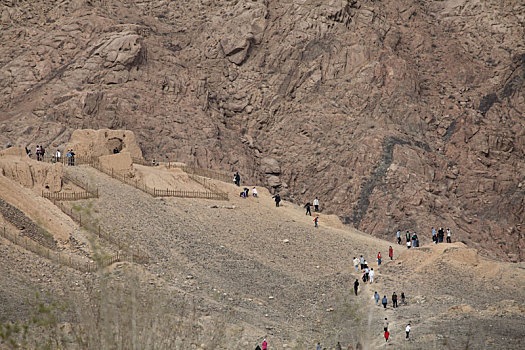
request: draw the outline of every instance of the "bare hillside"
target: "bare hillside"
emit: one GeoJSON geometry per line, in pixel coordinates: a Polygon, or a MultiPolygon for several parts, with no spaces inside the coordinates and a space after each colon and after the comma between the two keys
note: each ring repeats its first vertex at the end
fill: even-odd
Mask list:
{"type": "MultiPolygon", "coordinates": [[[[93,220],[131,246],[147,252],[150,260],[144,264],[118,262],[98,272],[81,273],[29,252],[19,245],[1,239],[0,265],[3,281],[0,288],[1,325],[46,316],[27,301],[37,300],[62,305],[51,309],[57,321],[46,321],[39,336],[32,325],[29,339],[46,337],[49,330],[59,335],[61,343],[75,349],[78,334],[85,334],[89,348],[97,349],[109,344],[129,348],[136,344],[149,348],[148,344],[161,349],[252,349],[266,337],[272,349],[310,349],[319,341],[330,350],[338,343],[372,349],[386,347],[398,349],[487,348],[504,349],[521,347],[525,310],[525,271],[521,265],[490,260],[479,255],[476,250],[461,243],[430,245],[408,250],[402,245],[394,245],[394,260],[388,260],[387,253],[391,243],[343,226],[335,215],[319,214],[320,228],[314,228],[312,216],[306,216],[303,208],[287,201],[277,208],[268,190],[259,188],[259,198],[239,198],[240,187],[209,179],[220,190],[229,194],[229,201],[177,198],[157,198],[87,166],[67,167],[64,171],[97,187],[100,197],[69,203],[83,213],[84,220],[93,220]],[[352,286],[362,273],[355,273],[351,259],[362,254],[377,273],[373,284],[361,283],[358,295],[353,295],[352,286]],[[407,303],[393,310],[390,297],[394,291],[405,294],[407,303]],[[375,290],[389,298],[388,309],[376,306],[372,298],[375,290]],[[391,338],[386,345],[382,333],[384,316],[389,319],[391,338]],[[404,328],[409,321],[414,326],[410,341],[404,340],[404,328]],[[374,259],[380,250],[385,260],[380,267],[374,259]]],[[[93,256],[93,252],[114,248],[79,228],[39,194],[0,177],[0,198],[20,206],[30,219],[37,220],[36,212],[51,212],[54,217],[45,226],[57,240],[68,226],[76,241],[93,242],[87,247],[68,246],[75,242],[58,242],[74,254],[93,256]],[[11,195],[15,189],[26,199],[17,201],[11,195]]],[[[188,177],[165,168],[138,166],[140,176],[150,182],[178,188],[183,187],[188,177]]],[[[1,226],[12,218],[2,218],[1,226]]]]}
{"type": "Polygon", "coordinates": [[[0,142],[4,144],[62,146],[75,128],[124,128],[134,130],[147,157],[162,158],[230,171],[239,170],[244,178],[256,181],[301,203],[319,195],[325,209],[358,228],[380,237],[390,236],[398,227],[428,234],[431,225],[449,226],[458,238],[503,259],[523,261],[524,183],[524,114],[525,50],[523,45],[525,6],[521,0],[374,1],[358,0],[112,1],[101,0],[27,1],[6,0],[0,3],[0,142]]]}

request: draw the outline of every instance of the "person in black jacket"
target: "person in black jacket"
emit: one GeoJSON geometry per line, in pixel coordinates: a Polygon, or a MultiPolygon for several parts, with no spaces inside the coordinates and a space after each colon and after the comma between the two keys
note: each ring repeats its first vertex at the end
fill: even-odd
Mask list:
{"type": "Polygon", "coordinates": [[[311,205],[310,203],[306,203],[304,207],[305,209],[306,207],[306,214],[304,215],[310,215],[311,217],[311,205]]]}
{"type": "Polygon", "coordinates": [[[274,198],[276,205],[276,207],[280,207],[279,206],[281,199],[279,194],[277,194],[271,198],[274,198]]]}

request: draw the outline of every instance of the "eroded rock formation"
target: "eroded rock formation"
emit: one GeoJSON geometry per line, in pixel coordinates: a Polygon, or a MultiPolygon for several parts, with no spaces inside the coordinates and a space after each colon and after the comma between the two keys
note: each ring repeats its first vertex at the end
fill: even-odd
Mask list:
{"type": "Polygon", "coordinates": [[[525,57],[524,38],[525,5],[522,1],[474,0],[418,1],[339,0],[133,1],[75,0],[53,5],[46,1],[3,1],[0,11],[0,142],[27,145],[41,143],[54,147],[65,143],[75,128],[121,128],[133,130],[146,156],[182,161],[199,166],[240,171],[244,179],[260,182],[301,202],[319,196],[325,209],[341,216],[346,222],[372,234],[391,237],[398,228],[428,235],[431,226],[450,226],[455,240],[462,240],[504,258],[523,260],[525,211],[524,112],[525,57]]]}

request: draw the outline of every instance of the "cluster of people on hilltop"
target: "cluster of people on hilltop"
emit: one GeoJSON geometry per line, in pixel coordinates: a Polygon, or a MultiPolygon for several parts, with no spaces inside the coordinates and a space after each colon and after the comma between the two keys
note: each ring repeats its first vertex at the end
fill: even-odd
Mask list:
{"type": "MultiPolygon", "coordinates": [[[[406,243],[407,248],[416,247],[420,247],[419,240],[416,232],[411,233],[407,230],[405,235],[406,243]]],[[[432,242],[437,244],[438,243],[442,243],[445,236],[445,231],[441,226],[438,231],[432,226],[432,242]]],[[[451,244],[451,232],[450,228],[446,228],[446,242],[451,244]]],[[[397,244],[401,245],[401,233],[398,229],[396,233],[397,244]]]]}
{"type": "MultiPolygon", "coordinates": [[[[44,147],[40,145],[36,145],[35,153],[37,158],[37,161],[43,161],[44,159],[45,153],[45,149],[44,147]]],[[[26,151],[27,153],[27,148],[26,151]]]]}
{"type": "MultiPolygon", "coordinates": [[[[433,243],[437,244],[438,243],[442,243],[445,235],[445,230],[441,226],[437,232],[436,233],[436,229],[432,226],[432,239],[433,243]]],[[[447,243],[451,243],[451,232],[450,228],[446,228],[446,241],[447,243]]]]}

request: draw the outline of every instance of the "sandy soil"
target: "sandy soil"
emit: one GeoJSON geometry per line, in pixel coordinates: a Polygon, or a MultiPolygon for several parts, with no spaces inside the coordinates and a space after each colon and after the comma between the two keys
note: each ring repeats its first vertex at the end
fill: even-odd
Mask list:
{"type": "MultiPolygon", "coordinates": [[[[320,227],[314,229],[313,216],[307,216],[301,206],[285,201],[277,209],[269,191],[259,187],[259,198],[242,199],[238,195],[243,187],[212,181],[219,189],[229,194],[230,201],[216,201],[175,198],[155,198],[85,166],[69,168],[73,175],[99,186],[100,199],[78,202],[84,206],[91,202],[90,215],[131,245],[138,246],[150,253],[151,263],[137,267],[136,273],[141,285],[152,297],[166,293],[175,293],[191,299],[195,309],[195,317],[200,324],[219,319],[226,324],[223,331],[229,336],[228,349],[251,349],[264,337],[268,338],[271,349],[312,349],[318,341],[331,350],[339,340],[343,346],[360,343],[365,348],[419,349],[464,348],[468,342],[470,348],[504,349],[521,347],[525,321],[525,270],[518,264],[501,263],[483,258],[462,243],[446,244],[410,249],[376,238],[342,225],[336,217],[319,213],[320,227]],[[372,285],[361,283],[358,296],[352,294],[353,281],[361,275],[354,272],[351,259],[362,254],[376,271],[376,282],[372,285]],[[406,294],[408,303],[394,310],[391,306],[391,293],[406,294]],[[376,307],[372,298],[374,291],[389,298],[388,308],[376,307]],[[390,321],[391,340],[385,344],[382,334],[384,316],[390,321]],[[404,328],[407,322],[413,323],[411,341],[404,340],[404,328]],[[388,261],[387,252],[390,245],[394,247],[394,261],[388,261]],[[385,263],[378,267],[375,258],[380,250],[385,263]]],[[[1,187],[14,204],[32,216],[41,201],[34,193],[2,178],[1,187]],[[19,200],[12,199],[19,192],[23,194],[19,200]]],[[[150,184],[185,186],[185,175],[179,171],[134,166],[150,184]]],[[[16,266],[20,281],[27,288],[35,282],[22,272],[25,261],[16,266]]],[[[118,278],[121,269],[114,266],[107,271],[118,278]]],[[[63,285],[63,280],[51,276],[49,284],[63,285]]],[[[58,276],[62,268],[54,267],[58,276]]],[[[18,312],[6,307],[6,312],[18,312]]]]}

